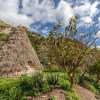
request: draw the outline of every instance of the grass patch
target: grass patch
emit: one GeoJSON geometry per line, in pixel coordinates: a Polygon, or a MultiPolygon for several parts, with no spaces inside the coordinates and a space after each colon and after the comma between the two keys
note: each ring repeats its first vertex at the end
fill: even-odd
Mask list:
{"type": "Polygon", "coordinates": [[[49,100],[57,100],[57,97],[55,96],[50,96],[49,100]]]}
{"type": "Polygon", "coordinates": [[[66,94],[66,99],[69,100],[80,100],[80,98],[76,92],[74,91],[67,91],[66,94]]]}
{"type": "Polygon", "coordinates": [[[67,74],[66,74],[63,72],[42,72],[44,73],[33,76],[23,76],[19,78],[14,78],[10,79],[12,78],[6,79],[0,79],[0,100],[24,100],[29,96],[39,96],[44,93],[46,93],[46,92],[51,90],[51,89],[59,87],[65,90],[68,90],[70,82],[69,84],[69,81],[66,79],[68,78],[67,74]]]}

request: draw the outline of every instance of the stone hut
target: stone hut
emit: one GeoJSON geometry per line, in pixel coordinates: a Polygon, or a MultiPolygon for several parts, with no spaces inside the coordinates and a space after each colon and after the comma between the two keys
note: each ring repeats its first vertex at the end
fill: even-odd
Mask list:
{"type": "Polygon", "coordinates": [[[15,31],[11,34],[0,48],[0,76],[1,78],[10,77],[18,77],[24,74],[26,74],[30,75],[34,74],[38,72],[40,72],[44,69],[43,68],[38,58],[36,53],[33,48],[29,39],[26,32],[25,31],[21,26],[18,26],[15,31]]]}

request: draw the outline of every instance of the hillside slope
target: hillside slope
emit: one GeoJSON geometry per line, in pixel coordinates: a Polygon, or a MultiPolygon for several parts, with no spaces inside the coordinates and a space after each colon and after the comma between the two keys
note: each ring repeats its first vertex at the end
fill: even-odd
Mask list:
{"type": "Polygon", "coordinates": [[[80,85],[75,85],[75,89],[79,96],[80,96],[81,100],[100,100],[100,98],[98,99],[97,99],[95,94],[92,92],[84,88],[79,86],[80,85]]]}
{"type": "MultiPolygon", "coordinates": [[[[53,90],[40,96],[41,97],[30,97],[32,96],[28,97],[28,100],[49,100],[51,96],[52,97],[56,97],[57,100],[67,100],[66,97],[66,92],[65,94],[64,90],[58,89],[53,89],[53,90]]],[[[100,100],[100,98],[97,96],[92,92],[84,88],[79,86],[80,85],[75,85],[75,89],[77,93],[80,97],[80,100],[100,100]],[[98,97],[98,98],[97,99],[97,97],[98,97]]]]}

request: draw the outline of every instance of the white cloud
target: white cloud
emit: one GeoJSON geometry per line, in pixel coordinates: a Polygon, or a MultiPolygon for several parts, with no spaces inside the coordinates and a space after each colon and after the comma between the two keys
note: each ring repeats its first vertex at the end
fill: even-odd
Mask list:
{"type": "Polygon", "coordinates": [[[53,23],[51,22],[56,22],[57,19],[63,19],[64,24],[68,24],[68,20],[73,16],[74,16],[73,10],[70,5],[70,4],[65,1],[61,0],[58,6],[57,7],[56,9],[55,6],[55,5],[53,1],[51,0],[43,0],[40,4],[39,0],[31,0],[29,3],[29,0],[23,0],[22,5],[23,5],[23,9],[21,10],[24,14],[31,15],[33,20],[33,23],[39,22],[39,21],[44,24],[48,22],[53,23]]]}
{"type": "Polygon", "coordinates": [[[99,48],[100,50],[100,46],[96,46],[98,50],[99,48]]]}
{"type": "Polygon", "coordinates": [[[91,6],[90,17],[94,17],[95,16],[99,13],[99,9],[97,7],[100,3],[100,2],[96,2],[98,1],[94,2],[91,6]]]}
{"type": "Polygon", "coordinates": [[[100,18],[99,16],[98,21],[97,27],[99,27],[100,29],[100,18]]]}
{"type": "Polygon", "coordinates": [[[80,15],[82,17],[88,16],[93,18],[95,15],[99,13],[99,9],[97,7],[99,3],[100,5],[100,2],[97,2],[97,1],[92,4],[88,1],[90,0],[87,0],[86,3],[85,1],[83,5],[76,5],[74,8],[74,13],[80,15]]]}
{"type": "Polygon", "coordinates": [[[47,27],[45,27],[42,31],[43,35],[47,36],[49,33],[50,29],[47,27]]]}
{"type": "Polygon", "coordinates": [[[41,28],[41,24],[37,25],[32,25],[31,30],[35,32],[39,33],[39,29],[41,28]]]}
{"type": "Polygon", "coordinates": [[[100,31],[98,31],[96,35],[96,37],[100,39],[100,31]]]}
{"type": "Polygon", "coordinates": [[[41,22],[43,24],[47,23],[50,22],[48,23],[56,22],[56,20],[61,19],[63,20],[63,23],[67,25],[69,20],[72,16],[74,16],[73,10],[70,5],[70,4],[63,0],[60,1],[58,6],[55,9],[55,5],[53,1],[51,0],[42,0],[41,4],[39,1],[41,0],[23,0],[22,2],[22,6],[23,8],[21,9],[21,13],[19,13],[19,3],[18,1],[20,0],[0,0],[0,19],[4,20],[5,21],[10,24],[14,23],[14,25],[18,25],[21,24],[25,26],[29,27],[29,25],[33,23],[34,25],[37,22],[41,22]],[[30,15],[32,16],[27,16],[30,15]]]}
{"type": "Polygon", "coordinates": [[[94,22],[93,19],[99,12],[99,8],[96,7],[100,4],[100,2],[95,1],[92,5],[89,1],[89,0],[84,1],[86,2],[82,2],[81,1],[82,5],[76,5],[73,9],[75,14],[79,15],[80,17],[80,22],[82,23],[79,23],[79,27],[82,26],[83,26],[89,23],[91,26],[94,22]]]}
{"type": "Polygon", "coordinates": [[[86,24],[91,23],[93,22],[91,17],[88,16],[80,18],[82,20],[86,23],[86,24]]]}
{"type": "Polygon", "coordinates": [[[97,1],[95,1],[92,5],[89,1],[91,0],[85,0],[83,3],[83,0],[77,0],[76,5],[73,7],[72,8],[73,0],[69,0],[70,2],[70,3],[64,0],[60,0],[60,1],[56,8],[55,5],[54,0],[22,0],[22,6],[21,13],[19,13],[20,8],[19,7],[19,0],[0,0],[0,19],[5,21],[10,24],[14,23],[14,25],[17,25],[22,24],[24,26],[29,27],[32,23],[34,29],[32,30],[38,31],[39,28],[35,27],[34,28],[35,23],[40,22],[42,24],[50,23],[54,22],[54,24],[57,20],[58,19],[62,19],[62,23],[63,21],[64,25],[67,25],[68,23],[70,18],[76,15],[79,15],[81,17],[80,20],[79,26],[84,26],[85,23],[92,23],[93,25],[93,19],[99,12],[99,8],[98,10],[97,5],[100,3],[97,1]]]}
{"type": "Polygon", "coordinates": [[[100,16],[98,19],[100,23],[100,16]]]}
{"type": "MultiPolygon", "coordinates": [[[[57,15],[55,15],[60,17],[60,19],[63,19],[63,22],[66,26],[68,24],[71,17],[74,17],[74,13],[72,8],[70,4],[62,0],[61,1],[58,6],[56,10],[57,15]]],[[[55,12],[54,11],[54,13],[55,13],[55,12]]]]}
{"type": "Polygon", "coordinates": [[[85,5],[78,5],[74,7],[74,13],[79,15],[83,17],[89,15],[90,11],[90,5],[91,7],[90,3],[86,2],[86,3],[83,4],[85,5]]]}
{"type": "Polygon", "coordinates": [[[18,13],[19,9],[19,4],[18,0],[0,0],[0,19],[1,19],[10,24],[19,25],[19,24],[23,25],[27,27],[29,27],[29,25],[32,21],[31,18],[28,17],[24,14],[20,14],[18,13]]]}

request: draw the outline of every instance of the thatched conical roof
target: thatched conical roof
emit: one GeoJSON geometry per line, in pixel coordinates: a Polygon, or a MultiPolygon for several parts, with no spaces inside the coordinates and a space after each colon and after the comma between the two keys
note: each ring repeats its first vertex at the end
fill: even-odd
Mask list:
{"type": "Polygon", "coordinates": [[[27,35],[27,34],[21,26],[17,27],[16,31],[11,34],[11,35],[0,48],[0,77],[15,77],[18,73],[18,77],[19,76],[26,73],[31,73],[29,72],[33,70],[36,71],[41,71],[43,68],[35,52],[27,35]]]}

